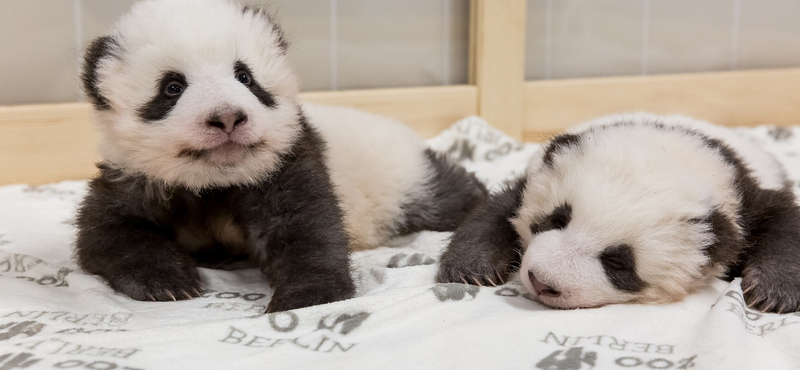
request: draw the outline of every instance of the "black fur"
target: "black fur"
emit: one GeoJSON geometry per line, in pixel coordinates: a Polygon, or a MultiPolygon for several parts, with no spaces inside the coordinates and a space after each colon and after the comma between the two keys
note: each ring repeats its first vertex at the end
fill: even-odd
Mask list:
{"type": "Polygon", "coordinates": [[[742,273],[742,286],[745,300],[749,307],[768,312],[789,312],[800,311],[800,212],[794,194],[788,189],[778,190],[763,190],[744,211],[743,218],[748,220],[749,234],[747,240],[754,246],[747,250],[741,261],[737,265],[744,266],[742,273]]]}
{"type": "Polygon", "coordinates": [[[264,90],[264,88],[260,85],[256,79],[252,77],[252,73],[248,66],[244,62],[236,61],[234,68],[234,72],[239,71],[243,71],[247,73],[251,77],[251,81],[249,85],[247,85],[250,90],[258,99],[263,105],[269,108],[275,108],[277,104],[272,94],[264,90]]]}
{"type": "Polygon", "coordinates": [[[170,84],[175,83],[181,84],[185,90],[189,87],[185,76],[178,72],[170,71],[164,73],[158,82],[154,96],[148,103],[138,109],[137,112],[140,118],[147,122],[163,120],[170,113],[177,103],[182,95],[169,96],[164,92],[170,84]]]}
{"type": "Polygon", "coordinates": [[[736,169],[735,185],[737,192],[741,198],[740,222],[744,232],[744,244],[730,243],[724,255],[739,257],[725,262],[729,268],[727,278],[737,277],[741,275],[745,301],[749,307],[768,312],[787,312],[800,311],[800,208],[789,184],[779,190],[761,189],[752,174],[735,152],[719,140],[705,138],[707,145],[718,150],[721,156],[736,169]]]}
{"type": "Polygon", "coordinates": [[[289,45],[284,33],[276,19],[272,15],[266,8],[260,6],[254,5],[248,5],[243,7],[242,11],[245,14],[252,12],[255,16],[262,17],[272,28],[273,32],[277,35],[278,46],[284,55],[287,52],[289,45]]]}
{"type": "Polygon", "coordinates": [[[84,57],[83,72],[82,70],[81,78],[83,89],[90,101],[97,110],[108,110],[110,107],[108,100],[102,95],[97,85],[98,76],[97,71],[99,63],[102,59],[113,55],[114,49],[118,46],[116,40],[110,36],[102,36],[93,40],[87,48],[84,57]]]}
{"type": "Polygon", "coordinates": [[[608,247],[600,254],[599,258],[603,267],[607,277],[614,287],[620,290],[630,292],[639,292],[648,286],[638,275],[636,271],[636,266],[634,253],[632,249],[629,245],[622,244],[614,246],[608,247]]]}
{"type": "Polygon", "coordinates": [[[402,206],[405,221],[397,229],[398,236],[424,230],[441,231],[452,231],[456,229],[474,208],[486,200],[488,192],[484,186],[474,175],[451,161],[444,155],[426,148],[425,155],[434,173],[426,186],[430,191],[430,196],[422,199],[417,199],[402,206]]]}
{"type": "Polygon", "coordinates": [[[581,140],[581,136],[574,134],[561,134],[552,139],[548,144],[543,157],[543,163],[549,167],[552,167],[553,165],[554,156],[560,152],[565,148],[577,145],[579,145],[581,140]]]}
{"type": "MultiPolygon", "coordinates": [[[[709,147],[717,150],[721,157],[734,168],[734,187],[741,200],[740,212],[738,221],[742,231],[738,233],[731,221],[715,210],[710,213],[707,220],[716,238],[716,242],[705,249],[712,262],[729,267],[725,278],[729,279],[741,276],[745,300],[749,307],[767,312],[785,312],[800,311],[800,208],[789,184],[778,190],[764,189],[759,186],[751,171],[735,151],[721,141],[684,127],[668,126],[660,122],[652,122],[647,124],[663,131],[676,130],[698,137],[709,147]]],[[[622,122],[611,126],[634,125],[630,122],[622,122]]]]}
{"type": "MultiPolygon", "coordinates": [[[[739,220],[732,220],[715,208],[704,218],[688,222],[707,222],[715,237],[715,242],[703,248],[711,262],[728,266],[728,278],[741,276],[745,302],[752,308],[768,312],[785,312],[800,311],[800,208],[789,184],[778,190],[763,189],[738,155],[721,141],[686,128],[669,126],[656,121],[646,124],[661,130],[676,130],[698,137],[711,148],[716,149],[724,160],[735,169],[734,187],[741,200],[739,220]]],[[[486,278],[504,270],[508,263],[519,262],[519,257],[508,253],[519,245],[518,235],[508,222],[518,210],[524,181],[520,180],[516,185],[492,197],[473,214],[456,231],[442,258],[438,276],[440,282],[488,283],[486,278]]],[[[614,270],[611,260],[626,256],[633,257],[632,250],[628,245],[628,254],[622,248],[600,259],[611,281],[619,290],[640,291],[648,284],[635,274],[634,258],[628,258],[632,263],[618,263],[624,273],[614,270]]],[[[581,135],[565,134],[555,138],[548,145],[543,158],[545,164],[552,167],[556,155],[563,152],[563,148],[580,144],[581,135]]],[[[531,225],[534,234],[553,225],[531,225]]],[[[567,224],[570,217],[561,217],[559,223],[567,224]]],[[[630,122],[622,122],[610,126],[635,125],[630,122]]],[[[570,212],[560,212],[567,216],[570,212]]]]}
{"type": "Polygon", "coordinates": [[[267,311],[281,311],[346,299],[353,296],[355,287],[349,272],[349,238],[345,231],[342,213],[325,165],[324,142],[305,121],[301,121],[303,133],[290,152],[283,157],[283,165],[270,179],[249,187],[228,187],[205,190],[198,194],[182,188],[161,188],[144,177],[126,175],[105,165],[100,165],[101,175],[90,183],[90,190],[78,213],[76,251],[79,264],[87,271],[100,275],[117,291],[140,300],[163,300],[191,298],[199,295],[201,286],[195,266],[185,246],[179,243],[178,230],[185,229],[209,248],[223,247],[236,250],[243,246],[223,244],[212,231],[211,222],[218,217],[231,218],[244,237],[244,247],[257,261],[275,290],[267,311]]]}
{"type": "Polygon", "coordinates": [[[441,283],[459,283],[466,282],[471,284],[492,285],[503,283],[515,265],[519,265],[521,256],[518,252],[520,245],[519,236],[508,219],[514,217],[521,204],[523,191],[526,181],[522,177],[498,193],[492,195],[469,215],[453,234],[450,242],[440,259],[437,281],[441,283]]]}
{"type": "Polygon", "coordinates": [[[710,245],[704,248],[704,252],[708,256],[712,263],[719,263],[726,266],[731,264],[731,261],[735,261],[739,258],[739,254],[744,250],[747,244],[741,229],[737,226],[736,222],[717,209],[714,209],[705,219],[701,221],[709,224],[716,240],[710,245]]]}
{"type": "Polygon", "coordinates": [[[532,234],[537,234],[552,230],[559,230],[567,227],[571,220],[572,209],[571,205],[566,203],[557,207],[541,221],[530,226],[532,234]]]}

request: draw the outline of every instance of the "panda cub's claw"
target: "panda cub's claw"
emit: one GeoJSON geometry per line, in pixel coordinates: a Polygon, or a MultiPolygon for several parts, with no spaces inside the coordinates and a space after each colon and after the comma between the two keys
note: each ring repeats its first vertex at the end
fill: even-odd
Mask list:
{"type": "Polygon", "coordinates": [[[765,313],[776,313],[780,314],[800,311],[800,280],[793,276],[789,276],[776,271],[767,271],[762,268],[755,268],[752,266],[744,270],[741,286],[745,302],[748,308],[765,313]]]}
{"type": "Polygon", "coordinates": [[[112,288],[118,292],[140,301],[177,301],[200,297],[202,288],[199,276],[195,267],[191,266],[190,268],[159,272],[154,269],[142,269],[136,273],[117,276],[109,280],[112,288]]]}
{"type": "Polygon", "coordinates": [[[438,283],[461,283],[469,285],[486,286],[496,287],[505,283],[505,277],[508,273],[505,265],[499,261],[490,261],[487,259],[477,259],[470,261],[459,261],[459,256],[449,253],[445,253],[440,260],[439,268],[436,279],[438,283]]]}

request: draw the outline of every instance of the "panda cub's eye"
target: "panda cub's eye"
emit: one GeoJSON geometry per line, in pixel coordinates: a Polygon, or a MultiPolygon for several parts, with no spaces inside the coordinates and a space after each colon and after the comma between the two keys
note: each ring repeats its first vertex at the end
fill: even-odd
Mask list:
{"type": "Polygon", "coordinates": [[[169,83],[165,89],[164,93],[167,97],[172,98],[173,98],[179,95],[184,91],[185,87],[185,85],[181,83],[176,81],[173,81],[169,83]]]}
{"type": "Polygon", "coordinates": [[[244,70],[239,70],[235,72],[235,76],[238,81],[243,84],[247,86],[250,86],[252,82],[252,78],[248,72],[244,70]]]}
{"type": "Polygon", "coordinates": [[[558,207],[551,216],[550,221],[554,229],[562,229],[566,227],[569,223],[571,218],[571,207],[568,205],[563,205],[565,206],[558,207]]]}
{"type": "Polygon", "coordinates": [[[557,207],[541,222],[531,225],[531,233],[536,234],[552,230],[560,230],[566,228],[569,224],[571,220],[571,215],[572,209],[570,204],[564,204],[557,207]]]}
{"type": "Polygon", "coordinates": [[[599,255],[602,264],[606,269],[621,270],[634,270],[635,261],[634,254],[631,246],[624,244],[609,246],[599,255]]]}
{"type": "Polygon", "coordinates": [[[635,293],[641,291],[649,285],[637,274],[635,257],[634,252],[631,246],[626,244],[619,244],[610,246],[605,248],[598,257],[608,279],[615,288],[625,291],[635,293]]]}

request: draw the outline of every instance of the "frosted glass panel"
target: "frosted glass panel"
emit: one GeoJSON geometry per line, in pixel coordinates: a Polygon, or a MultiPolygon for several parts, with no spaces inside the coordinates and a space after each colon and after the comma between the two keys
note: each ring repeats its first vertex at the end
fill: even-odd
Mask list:
{"type": "Polygon", "coordinates": [[[789,67],[800,66],[800,1],[794,0],[741,0],[741,36],[739,44],[738,68],[789,67]]]}
{"type": "Polygon", "coordinates": [[[331,48],[332,42],[332,7],[335,3],[330,0],[290,0],[252,1],[246,3],[261,4],[265,5],[274,12],[282,27],[290,44],[288,55],[296,72],[299,76],[301,89],[306,91],[313,90],[330,90],[334,83],[332,79],[332,71],[333,53],[331,48]]]}
{"type": "MultiPolygon", "coordinates": [[[[240,0],[244,3],[264,5],[276,14],[291,44],[289,54],[304,91],[456,84],[466,83],[468,71],[469,0],[240,0]]],[[[119,18],[134,4],[134,0],[0,0],[0,75],[0,105],[77,101],[84,99],[79,87],[77,61],[84,46],[94,38],[108,33],[119,18]]]]}
{"type": "Polygon", "coordinates": [[[427,0],[384,1],[368,0],[338,0],[337,17],[339,21],[336,40],[339,88],[345,89],[395,86],[437,85],[466,82],[467,73],[468,47],[467,1],[427,0]]]}
{"type": "Polygon", "coordinates": [[[79,96],[79,89],[77,73],[77,56],[74,45],[75,41],[74,12],[73,1],[61,0],[0,0],[0,104],[46,103],[77,100],[79,96]]]}
{"type": "Polygon", "coordinates": [[[800,2],[792,0],[528,0],[526,79],[565,78],[642,74],[677,73],[800,66],[800,2]]]}
{"type": "Polygon", "coordinates": [[[649,28],[646,72],[651,74],[662,73],[691,72],[725,70],[731,67],[732,57],[731,50],[732,44],[733,4],[731,0],[652,0],[650,6],[649,28]]]}
{"type": "Polygon", "coordinates": [[[641,50],[642,44],[641,33],[643,25],[642,12],[642,2],[638,0],[559,0],[552,2],[551,60],[550,65],[551,77],[555,78],[618,75],[638,73],[641,65],[641,50]]]}

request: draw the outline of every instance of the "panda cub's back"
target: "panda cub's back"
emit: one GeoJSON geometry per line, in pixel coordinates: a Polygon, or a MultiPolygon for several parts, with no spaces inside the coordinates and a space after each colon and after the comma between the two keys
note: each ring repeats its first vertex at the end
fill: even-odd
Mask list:
{"type": "Polygon", "coordinates": [[[403,217],[403,206],[425,196],[427,180],[430,175],[428,161],[425,155],[426,146],[414,131],[398,121],[349,108],[327,106],[305,103],[301,106],[311,125],[319,131],[326,143],[326,163],[345,214],[345,221],[353,240],[352,247],[357,250],[375,247],[386,241],[396,230],[403,217]]]}
{"type": "MultiPolygon", "coordinates": [[[[784,186],[786,179],[786,174],[779,162],[760,145],[750,138],[740,134],[729,128],[723,127],[704,121],[680,115],[664,116],[641,112],[639,113],[623,114],[598,118],[576,126],[570,129],[569,133],[580,133],[594,127],[611,125],[623,122],[631,122],[655,124],[668,127],[673,127],[701,134],[707,138],[717,140],[735,152],[738,158],[752,174],[762,188],[769,189],[779,189],[784,186]]],[[[702,140],[702,137],[695,136],[695,140],[702,140]]]]}

